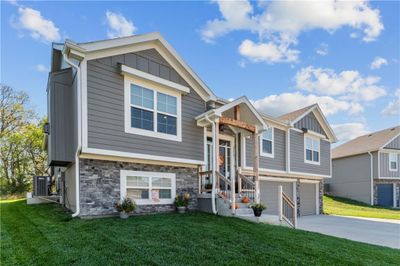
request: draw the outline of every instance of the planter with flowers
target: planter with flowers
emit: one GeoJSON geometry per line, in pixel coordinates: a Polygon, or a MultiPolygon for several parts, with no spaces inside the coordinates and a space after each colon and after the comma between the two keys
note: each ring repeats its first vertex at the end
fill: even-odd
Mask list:
{"type": "Polygon", "coordinates": [[[266,209],[266,206],[262,204],[258,203],[259,204],[255,204],[250,206],[253,210],[254,214],[256,217],[260,217],[262,213],[262,211],[266,209]]]}
{"type": "Polygon", "coordinates": [[[178,213],[185,213],[188,206],[189,206],[190,194],[186,193],[184,194],[176,195],[175,199],[174,204],[178,213]]]}
{"type": "Polygon", "coordinates": [[[132,212],[136,209],[136,205],[134,201],[129,198],[125,198],[120,202],[115,205],[115,206],[120,215],[120,218],[123,219],[127,219],[132,212]]]}

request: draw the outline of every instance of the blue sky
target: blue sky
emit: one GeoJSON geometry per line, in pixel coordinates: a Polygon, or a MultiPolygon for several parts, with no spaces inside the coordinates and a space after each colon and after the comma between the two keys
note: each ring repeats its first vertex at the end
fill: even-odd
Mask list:
{"type": "Polygon", "coordinates": [[[228,99],[246,95],[258,109],[273,115],[278,115],[313,103],[318,101],[341,141],[362,134],[400,124],[400,53],[400,4],[396,1],[369,2],[365,1],[337,3],[329,1],[324,3],[312,2],[295,3],[287,2],[182,2],[69,2],[7,1],[1,3],[1,82],[20,90],[24,90],[30,95],[33,107],[43,116],[46,112],[46,95],[45,91],[50,60],[51,41],[61,42],[66,38],[79,42],[92,41],[111,37],[159,31],[195,71],[218,96],[228,99]]]}

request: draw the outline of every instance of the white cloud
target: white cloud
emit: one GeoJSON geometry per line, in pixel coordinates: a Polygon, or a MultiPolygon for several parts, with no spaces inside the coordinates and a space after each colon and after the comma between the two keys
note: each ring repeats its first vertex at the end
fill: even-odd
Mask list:
{"type": "Polygon", "coordinates": [[[388,63],[386,59],[381,57],[375,57],[373,61],[370,66],[371,69],[380,69],[382,65],[387,65],[388,63]]]}
{"type": "Polygon", "coordinates": [[[281,42],[282,43],[267,42],[269,43],[254,43],[253,41],[246,39],[241,44],[239,47],[239,53],[253,62],[264,62],[268,63],[283,62],[298,62],[298,57],[299,51],[295,50],[289,49],[289,44],[281,42]]]}
{"type": "Polygon", "coordinates": [[[20,5],[19,4],[18,5],[17,0],[5,0],[10,4],[16,6],[20,5]]]}
{"type": "Polygon", "coordinates": [[[37,66],[36,64],[36,70],[39,72],[49,72],[49,68],[42,64],[38,64],[37,66]]]}
{"type": "Polygon", "coordinates": [[[400,116],[400,89],[397,89],[394,96],[395,96],[395,99],[389,102],[389,104],[382,110],[381,114],[388,116],[400,116]]]}
{"type": "Polygon", "coordinates": [[[386,95],[385,89],[379,85],[380,78],[373,76],[362,76],[358,71],[352,70],[343,71],[338,73],[331,69],[316,68],[312,66],[305,67],[296,73],[295,77],[296,87],[303,90],[319,94],[340,96],[343,99],[358,101],[371,101],[386,95]]]}
{"type": "Polygon", "coordinates": [[[320,45],[315,51],[318,55],[325,56],[328,54],[328,45],[325,43],[321,43],[320,45]]]}
{"type": "Polygon", "coordinates": [[[259,100],[252,101],[256,109],[273,116],[278,116],[313,104],[318,103],[326,116],[332,115],[341,112],[347,112],[350,114],[358,114],[363,112],[363,107],[358,103],[351,102],[340,100],[335,99],[329,96],[305,95],[299,92],[293,93],[284,93],[277,95],[271,95],[259,100]]]}
{"type": "Polygon", "coordinates": [[[121,14],[115,13],[110,11],[106,11],[106,15],[107,23],[109,28],[107,34],[108,38],[124,37],[125,36],[133,35],[134,33],[137,29],[131,21],[127,19],[121,14]]]}
{"type": "Polygon", "coordinates": [[[341,124],[332,124],[331,126],[335,133],[339,141],[340,142],[344,142],[369,133],[369,132],[366,128],[365,124],[361,123],[345,123],[341,124]]]}
{"type": "Polygon", "coordinates": [[[43,41],[48,42],[55,42],[60,40],[61,38],[59,30],[51,20],[46,19],[42,16],[40,11],[30,8],[22,6],[18,8],[19,17],[18,20],[14,25],[16,28],[29,31],[32,38],[43,41]]]}
{"type": "MultiPolygon", "coordinates": [[[[380,19],[380,13],[378,9],[371,8],[367,0],[349,1],[338,1],[334,0],[318,1],[272,1],[258,5],[258,9],[263,11],[256,13],[251,3],[247,0],[233,1],[227,1],[219,0],[214,2],[218,4],[222,19],[209,20],[201,32],[202,39],[208,42],[212,42],[217,38],[232,31],[241,30],[246,30],[258,34],[260,40],[258,46],[266,47],[267,52],[262,52],[269,54],[271,49],[276,50],[276,47],[280,47],[281,43],[289,45],[285,49],[291,52],[290,46],[297,45],[297,36],[303,32],[318,29],[322,29],[331,33],[343,27],[348,27],[363,32],[363,41],[373,41],[379,36],[384,27],[380,19]],[[291,42],[287,42],[288,38],[295,41],[291,42]]],[[[264,61],[269,62],[271,60],[257,59],[256,62],[264,61]]],[[[280,62],[288,62],[288,60],[277,61],[280,62]]],[[[354,37],[357,35],[353,34],[350,36],[354,37]]]]}

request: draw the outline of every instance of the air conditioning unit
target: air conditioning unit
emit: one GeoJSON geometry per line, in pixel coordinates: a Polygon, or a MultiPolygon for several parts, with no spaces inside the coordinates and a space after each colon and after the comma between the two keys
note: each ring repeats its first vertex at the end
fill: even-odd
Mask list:
{"type": "Polygon", "coordinates": [[[50,176],[33,176],[33,195],[36,196],[49,196],[50,187],[51,181],[50,176]]]}

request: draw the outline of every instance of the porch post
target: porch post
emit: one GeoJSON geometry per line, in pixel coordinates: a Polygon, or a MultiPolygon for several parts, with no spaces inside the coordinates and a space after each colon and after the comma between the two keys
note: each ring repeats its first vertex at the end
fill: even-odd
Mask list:
{"type": "MultiPolygon", "coordinates": [[[[214,171],[217,172],[219,172],[219,123],[217,120],[215,123],[215,136],[212,137],[215,139],[214,150],[215,158],[216,162],[214,171]]],[[[220,187],[219,178],[216,178],[217,177],[216,173],[214,176],[216,183],[216,190],[219,191],[220,187]]]]}
{"type": "Polygon", "coordinates": [[[253,165],[253,169],[255,180],[255,199],[256,203],[260,203],[260,193],[259,174],[259,139],[258,130],[256,127],[254,134],[253,133],[254,139],[254,144],[253,165]]]}

